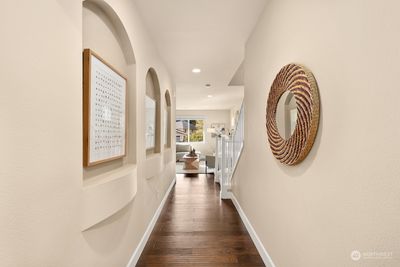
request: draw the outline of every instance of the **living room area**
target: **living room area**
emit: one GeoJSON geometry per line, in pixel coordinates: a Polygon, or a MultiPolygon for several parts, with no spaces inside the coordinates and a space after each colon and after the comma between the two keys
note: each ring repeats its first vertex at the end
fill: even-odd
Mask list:
{"type": "MultiPolygon", "coordinates": [[[[176,140],[176,173],[181,174],[214,174],[216,166],[217,137],[222,135],[229,136],[234,131],[241,105],[241,87],[232,89],[238,91],[238,97],[232,101],[225,101],[221,100],[212,102],[211,97],[209,105],[213,109],[206,109],[197,103],[197,109],[185,109],[181,107],[176,110],[176,122],[175,126],[176,140]]],[[[186,99],[185,103],[190,100],[186,99]]]]}
{"type": "Polygon", "coordinates": [[[217,133],[229,133],[231,128],[230,121],[230,110],[176,110],[176,173],[213,173],[215,166],[216,137],[217,133]]]}

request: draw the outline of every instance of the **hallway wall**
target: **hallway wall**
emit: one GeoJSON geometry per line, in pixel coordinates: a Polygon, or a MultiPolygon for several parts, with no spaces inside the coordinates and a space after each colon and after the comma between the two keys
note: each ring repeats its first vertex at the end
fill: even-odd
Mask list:
{"type": "MultiPolygon", "coordinates": [[[[175,175],[174,142],[171,149],[165,149],[149,163],[145,156],[144,110],[145,80],[148,69],[152,67],[157,71],[162,95],[168,89],[174,97],[175,86],[144,27],[132,0],[106,0],[122,21],[132,45],[136,62],[135,67],[124,69],[107,49],[99,52],[129,76],[128,82],[134,101],[131,106],[136,117],[129,117],[130,132],[129,149],[133,151],[125,161],[135,164],[137,169],[137,193],[133,200],[112,216],[82,232],[84,171],[82,165],[82,51],[83,47],[82,32],[82,1],[61,0],[25,1],[2,2],[2,11],[0,33],[2,40],[0,52],[0,79],[2,83],[0,94],[0,121],[2,126],[0,133],[0,266],[5,267],[25,266],[30,267],[46,266],[51,267],[125,267],[138,244],[175,175]],[[148,171],[150,165],[154,166],[150,177],[148,171]]],[[[96,174],[85,171],[85,179],[117,166],[121,161],[107,168],[98,170],[96,174]]],[[[175,100],[172,96],[172,110],[175,110],[175,100]]],[[[115,195],[116,202],[121,196],[115,195]]],[[[162,108],[166,104],[162,98],[162,108]]],[[[105,200],[111,203],[115,199],[105,200]]]]}
{"type": "Polygon", "coordinates": [[[246,47],[245,72],[245,148],[234,179],[234,194],[277,267],[400,266],[400,227],[400,149],[400,110],[398,104],[400,96],[397,80],[400,75],[400,34],[399,1],[390,0],[385,2],[353,0],[325,1],[301,0],[297,1],[281,0],[270,0],[246,47]],[[271,84],[282,66],[292,62],[303,64],[313,71],[319,86],[321,102],[321,116],[319,129],[315,144],[308,157],[299,166],[284,166],[275,159],[269,147],[265,125],[266,102],[271,84]],[[352,261],[349,254],[354,250],[362,252],[388,252],[392,259],[362,259],[358,262],[352,261]]]}

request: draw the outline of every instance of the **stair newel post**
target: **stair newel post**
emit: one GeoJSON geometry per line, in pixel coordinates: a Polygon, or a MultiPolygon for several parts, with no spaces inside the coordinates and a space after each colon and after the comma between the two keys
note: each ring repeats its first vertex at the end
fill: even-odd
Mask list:
{"type": "Polygon", "coordinates": [[[222,151],[221,170],[221,182],[220,180],[221,191],[220,195],[221,199],[228,199],[230,198],[228,193],[227,182],[227,175],[226,171],[227,163],[227,159],[226,140],[224,140],[224,137],[221,137],[222,146],[221,153],[222,151]]]}

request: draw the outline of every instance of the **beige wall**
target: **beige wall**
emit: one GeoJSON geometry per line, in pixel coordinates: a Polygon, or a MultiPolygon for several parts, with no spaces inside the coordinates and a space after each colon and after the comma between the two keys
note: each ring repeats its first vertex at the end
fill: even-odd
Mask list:
{"type": "MultiPolygon", "coordinates": [[[[84,46],[82,36],[82,1],[59,0],[25,1],[6,1],[2,6],[0,34],[2,38],[0,53],[0,78],[2,82],[0,93],[0,121],[3,126],[0,132],[0,227],[1,231],[0,246],[0,265],[6,267],[24,266],[31,267],[90,267],[126,266],[174,176],[174,150],[165,150],[155,156],[158,164],[149,179],[145,179],[148,164],[145,157],[144,114],[145,79],[148,69],[152,66],[158,73],[162,96],[168,88],[174,96],[174,85],[156,51],[140,20],[133,2],[129,0],[106,0],[120,18],[127,32],[135,54],[136,63],[133,68],[125,68],[120,53],[103,50],[101,42],[96,50],[129,76],[129,90],[133,90],[129,126],[129,158],[97,171],[113,170],[126,163],[135,164],[137,169],[137,193],[134,199],[112,216],[82,233],[81,221],[83,216],[84,172],[82,164],[82,50],[84,46]]],[[[115,41],[108,38],[104,42],[116,48],[115,41]]],[[[85,172],[85,177],[96,176],[98,173],[85,172]]],[[[104,32],[106,28],[100,28],[98,34],[104,32]]],[[[109,199],[102,199],[106,204],[109,199]]]]}
{"type": "Polygon", "coordinates": [[[226,129],[230,130],[230,110],[176,110],[176,118],[204,118],[205,122],[204,123],[205,138],[204,142],[192,143],[192,146],[198,151],[202,153],[202,155],[212,155],[215,151],[215,142],[216,142],[215,138],[212,138],[210,133],[207,133],[207,128],[209,128],[212,123],[223,123],[226,125],[226,129]]]}
{"type": "Polygon", "coordinates": [[[400,60],[400,20],[398,14],[400,2],[392,0],[383,2],[349,0],[345,1],[279,0],[270,0],[257,26],[247,44],[245,66],[245,149],[234,179],[234,193],[277,267],[400,266],[400,211],[400,142],[400,110],[398,106],[400,95],[397,82],[400,72],[398,64],[400,60]],[[303,163],[292,167],[282,165],[273,157],[268,144],[265,127],[266,101],[271,83],[282,66],[291,62],[302,63],[312,70],[319,85],[321,100],[321,115],[320,126],[314,147],[303,163]],[[363,252],[393,252],[393,258],[386,260],[373,260],[361,259],[358,263],[351,261],[350,254],[354,249],[363,252]]]}

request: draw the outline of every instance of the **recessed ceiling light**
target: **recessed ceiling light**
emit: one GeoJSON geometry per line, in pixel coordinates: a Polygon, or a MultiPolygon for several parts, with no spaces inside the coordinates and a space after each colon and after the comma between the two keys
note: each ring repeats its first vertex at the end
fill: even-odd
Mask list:
{"type": "Polygon", "coordinates": [[[207,87],[207,88],[211,87],[211,84],[206,84],[205,87],[207,87]]]}
{"type": "Polygon", "coordinates": [[[206,97],[211,98],[213,97],[213,95],[209,95],[206,97]]]}
{"type": "Polygon", "coordinates": [[[195,73],[200,73],[201,71],[201,69],[197,68],[192,69],[192,72],[195,73]]]}

